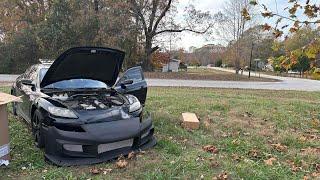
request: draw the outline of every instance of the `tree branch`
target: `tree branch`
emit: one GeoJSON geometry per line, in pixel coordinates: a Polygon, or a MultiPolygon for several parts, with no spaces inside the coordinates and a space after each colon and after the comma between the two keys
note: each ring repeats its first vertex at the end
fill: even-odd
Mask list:
{"type": "Polygon", "coordinates": [[[207,32],[211,27],[212,26],[208,26],[205,30],[201,31],[194,30],[189,28],[177,29],[168,29],[159,31],[154,34],[157,35],[163,33],[169,33],[180,32],[187,31],[199,34],[203,34],[207,32]]]}
{"type": "Polygon", "coordinates": [[[147,28],[149,27],[147,27],[145,19],[141,11],[141,7],[137,4],[136,0],[131,0],[131,4],[133,5],[133,12],[136,13],[142,22],[143,24],[143,28],[145,32],[146,34],[147,32],[147,28]]]}
{"type": "Polygon", "coordinates": [[[153,28],[152,33],[153,34],[155,35],[158,34],[160,33],[156,33],[156,30],[160,22],[165,15],[168,10],[169,10],[171,6],[172,0],[169,0],[168,3],[165,8],[161,13],[157,20],[156,21],[156,22],[153,28]]]}
{"type": "Polygon", "coordinates": [[[159,46],[155,46],[157,47],[153,47],[151,50],[151,54],[152,53],[159,49],[159,46]]]}
{"type": "Polygon", "coordinates": [[[152,3],[153,3],[152,5],[152,9],[150,17],[149,27],[148,28],[149,32],[153,31],[152,30],[153,23],[155,18],[156,13],[159,2],[159,0],[153,0],[152,3]]]}

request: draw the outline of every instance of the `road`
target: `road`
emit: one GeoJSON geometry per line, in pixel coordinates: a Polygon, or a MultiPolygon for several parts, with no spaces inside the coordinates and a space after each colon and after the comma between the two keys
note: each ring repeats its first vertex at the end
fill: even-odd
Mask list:
{"type": "MultiPolygon", "coordinates": [[[[261,74],[260,76],[265,78],[269,78],[281,80],[278,82],[260,82],[224,81],[214,81],[192,80],[178,80],[156,79],[148,79],[147,81],[149,86],[170,86],[174,87],[178,86],[183,87],[200,87],[223,88],[246,89],[254,89],[277,90],[286,90],[309,91],[320,91],[320,81],[305,79],[286,77],[273,76],[269,75],[261,74]]],[[[233,70],[227,69],[214,67],[210,67],[213,69],[232,73],[236,72],[233,70]]],[[[243,76],[244,75],[248,76],[248,72],[243,72],[243,76]]],[[[251,74],[254,75],[254,73],[251,74]]]]}
{"type": "MultiPolygon", "coordinates": [[[[283,77],[273,76],[261,74],[261,77],[277,79],[281,81],[277,82],[252,82],[230,81],[221,81],[199,80],[185,80],[163,79],[146,79],[149,86],[177,87],[198,87],[219,88],[223,88],[246,89],[254,89],[277,90],[286,90],[309,91],[320,91],[320,81],[306,79],[302,79],[289,77],[283,77]]],[[[0,75],[0,82],[13,82],[18,75],[0,75]]],[[[218,68],[213,68],[213,69],[225,71],[234,73],[234,71],[226,69],[218,68]]],[[[247,71],[242,74],[247,75],[247,71]]]]}

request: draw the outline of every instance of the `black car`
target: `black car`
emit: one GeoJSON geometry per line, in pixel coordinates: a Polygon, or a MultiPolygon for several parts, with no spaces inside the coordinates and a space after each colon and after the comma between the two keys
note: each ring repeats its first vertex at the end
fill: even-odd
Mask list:
{"type": "Polygon", "coordinates": [[[147,85],[143,75],[141,67],[135,67],[128,70],[118,79],[125,53],[114,49],[98,47],[79,47],[69,49],[52,62],[44,61],[40,64],[33,65],[23,74],[18,77],[12,88],[11,94],[22,97],[24,103],[13,103],[13,113],[19,115],[30,124],[35,140],[36,146],[45,149],[45,158],[57,165],[66,166],[98,163],[113,159],[121,155],[125,155],[133,151],[137,151],[154,146],[156,141],[153,135],[154,131],[151,117],[143,110],[147,92],[147,85]]]}

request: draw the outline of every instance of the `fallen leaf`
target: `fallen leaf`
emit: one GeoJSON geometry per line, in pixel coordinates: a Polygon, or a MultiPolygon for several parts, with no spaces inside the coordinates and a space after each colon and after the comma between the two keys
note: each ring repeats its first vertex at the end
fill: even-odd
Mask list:
{"type": "Polygon", "coordinates": [[[90,173],[94,174],[95,175],[100,174],[100,170],[96,168],[92,168],[91,170],[90,168],[90,173]]]}
{"type": "Polygon", "coordinates": [[[205,159],[199,155],[196,159],[196,161],[204,161],[205,159]]]}
{"type": "Polygon", "coordinates": [[[234,139],[234,141],[233,139],[231,143],[234,145],[240,145],[240,141],[236,139],[234,139]]]}
{"type": "Polygon", "coordinates": [[[104,176],[105,175],[112,172],[112,169],[104,169],[103,172],[104,176]]]}
{"type": "Polygon", "coordinates": [[[128,155],[128,159],[133,159],[135,157],[135,153],[134,152],[130,152],[128,155]]]}
{"type": "Polygon", "coordinates": [[[319,172],[315,172],[310,175],[313,177],[318,177],[316,178],[320,177],[320,173],[319,172]]]}
{"type": "Polygon", "coordinates": [[[259,153],[260,152],[256,149],[251,149],[253,150],[250,150],[248,154],[250,157],[257,158],[259,153]]]}
{"type": "Polygon", "coordinates": [[[227,180],[228,179],[228,175],[227,172],[224,172],[222,173],[212,179],[219,180],[227,180]]]}
{"type": "Polygon", "coordinates": [[[212,145],[206,145],[208,146],[204,146],[202,149],[207,152],[214,153],[212,154],[217,154],[219,152],[218,148],[212,145]]]}
{"type": "Polygon", "coordinates": [[[271,144],[271,146],[275,149],[280,152],[283,152],[287,150],[287,146],[283,145],[279,143],[275,144],[271,144]]]}
{"type": "Polygon", "coordinates": [[[240,157],[236,154],[232,154],[231,156],[234,161],[240,161],[240,157]]]}
{"type": "Polygon", "coordinates": [[[297,172],[301,170],[302,170],[302,168],[298,166],[294,165],[293,166],[292,164],[291,169],[293,172],[297,172]]]}
{"type": "Polygon", "coordinates": [[[304,155],[311,154],[319,154],[320,152],[320,148],[315,148],[307,147],[309,148],[301,149],[301,153],[304,155]]]}
{"type": "Polygon", "coordinates": [[[315,167],[316,171],[320,173],[320,164],[315,164],[315,167]]]}
{"type": "Polygon", "coordinates": [[[271,166],[273,165],[273,162],[277,160],[277,159],[273,157],[267,160],[264,160],[265,164],[271,166]]]}
{"type": "Polygon", "coordinates": [[[139,151],[139,154],[146,154],[146,151],[139,151]]]}
{"type": "Polygon", "coordinates": [[[249,112],[245,112],[243,116],[246,117],[252,117],[253,115],[253,114],[249,112]]]}
{"type": "Polygon", "coordinates": [[[125,159],[121,159],[116,162],[116,166],[121,169],[121,168],[125,168],[128,164],[128,163],[125,159]]]}
{"type": "Polygon", "coordinates": [[[216,161],[211,161],[210,166],[214,168],[219,167],[221,165],[216,161]]]}

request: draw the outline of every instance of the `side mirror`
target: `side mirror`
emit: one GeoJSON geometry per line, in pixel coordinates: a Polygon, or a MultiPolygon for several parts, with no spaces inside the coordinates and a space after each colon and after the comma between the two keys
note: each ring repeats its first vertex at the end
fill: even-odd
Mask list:
{"type": "Polygon", "coordinates": [[[35,91],[36,86],[35,85],[32,81],[27,79],[24,79],[19,82],[22,84],[28,86],[30,86],[32,91],[35,91]]]}
{"type": "Polygon", "coordinates": [[[133,80],[129,79],[127,80],[126,80],[122,82],[121,83],[121,87],[122,89],[126,89],[126,85],[133,84],[133,80]]]}

